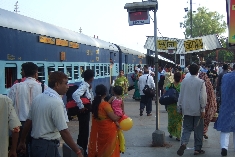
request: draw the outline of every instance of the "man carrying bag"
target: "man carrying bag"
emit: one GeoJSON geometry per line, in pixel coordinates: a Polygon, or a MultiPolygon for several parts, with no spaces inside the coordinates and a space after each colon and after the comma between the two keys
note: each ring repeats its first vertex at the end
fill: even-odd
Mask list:
{"type": "Polygon", "coordinates": [[[143,112],[146,105],[146,108],[147,116],[151,116],[152,114],[151,115],[152,109],[152,98],[154,98],[150,95],[145,95],[145,93],[143,91],[144,88],[146,88],[146,84],[150,90],[153,89],[155,89],[155,84],[152,76],[149,75],[149,73],[148,68],[145,68],[144,71],[144,75],[140,76],[138,84],[138,86],[140,90],[141,99],[140,104],[140,116],[144,115],[143,114],[143,112]]]}

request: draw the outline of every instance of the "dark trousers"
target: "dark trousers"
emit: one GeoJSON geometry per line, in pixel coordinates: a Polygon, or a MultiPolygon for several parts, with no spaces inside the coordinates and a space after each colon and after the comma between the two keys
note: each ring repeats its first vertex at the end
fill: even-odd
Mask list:
{"type": "Polygon", "coordinates": [[[163,86],[158,86],[158,95],[159,97],[163,95],[163,86]]]}
{"type": "Polygon", "coordinates": [[[144,110],[144,109],[146,105],[146,113],[149,114],[152,112],[152,98],[144,95],[141,95],[140,106],[140,110],[144,110]]]}
{"type": "Polygon", "coordinates": [[[32,144],[31,148],[32,152],[32,157],[60,157],[58,149],[58,145],[59,141],[57,140],[50,140],[40,139],[36,139],[32,138],[32,144]]]}
{"type": "Polygon", "coordinates": [[[83,148],[84,152],[84,154],[86,154],[88,142],[89,132],[89,126],[90,116],[90,112],[86,112],[84,113],[80,113],[76,116],[78,116],[79,124],[79,132],[77,142],[77,144],[83,148]]]}
{"type": "MultiPolygon", "coordinates": [[[[31,130],[30,130],[26,138],[26,152],[23,156],[22,154],[22,157],[31,157],[30,153],[31,155],[31,130]]],[[[25,123],[25,121],[21,121],[22,126],[20,128],[19,136],[18,140],[18,144],[19,144],[21,136],[25,123]]]]}
{"type": "Polygon", "coordinates": [[[201,150],[203,141],[203,136],[204,120],[199,116],[191,116],[185,115],[183,121],[183,130],[181,140],[181,144],[188,144],[190,136],[192,131],[194,131],[194,144],[195,150],[201,150]]]}

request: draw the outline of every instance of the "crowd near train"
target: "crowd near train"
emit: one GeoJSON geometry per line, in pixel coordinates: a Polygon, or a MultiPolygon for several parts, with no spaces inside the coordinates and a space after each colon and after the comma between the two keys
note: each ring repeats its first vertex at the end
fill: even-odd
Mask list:
{"type": "Polygon", "coordinates": [[[83,80],[82,73],[87,69],[91,69],[95,71],[95,78],[94,85],[101,83],[109,87],[112,82],[118,75],[120,70],[123,70],[126,77],[131,81],[131,76],[134,72],[134,67],[140,64],[142,66],[145,64],[153,64],[153,57],[150,57],[138,51],[121,46],[120,45],[108,42],[79,33],[74,32],[54,25],[43,22],[21,15],[1,9],[0,10],[0,54],[1,52],[0,61],[0,86],[0,90],[2,94],[7,94],[8,89],[13,85],[14,80],[21,78],[21,65],[25,62],[33,62],[39,66],[38,75],[38,80],[47,84],[49,74],[54,71],[61,71],[67,74],[69,78],[69,84],[78,84],[83,80]]]}

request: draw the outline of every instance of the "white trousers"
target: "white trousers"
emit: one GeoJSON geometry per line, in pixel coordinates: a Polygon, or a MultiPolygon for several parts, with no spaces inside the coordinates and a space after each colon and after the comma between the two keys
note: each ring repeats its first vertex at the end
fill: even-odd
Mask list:
{"type": "MultiPolygon", "coordinates": [[[[221,149],[224,148],[227,150],[228,150],[229,140],[230,132],[221,132],[220,135],[220,139],[221,149]]],[[[235,132],[233,132],[233,138],[234,150],[235,152],[235,132]]]]}

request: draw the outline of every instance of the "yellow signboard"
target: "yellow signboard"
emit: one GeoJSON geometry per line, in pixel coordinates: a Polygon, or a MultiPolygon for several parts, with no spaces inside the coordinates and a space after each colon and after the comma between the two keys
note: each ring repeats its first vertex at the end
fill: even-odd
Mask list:
{"type": "Polygon", "coordinates": [[[68,43],[70,43],[66,40],[60,39],[56,39],[56,45],[63,46],[68,46],[68,43]]]}
{"type": "Polygon", "coordinates": [[[202,39],[195,39],[193,40],[185,40],[184,42],[185,52],[187,52],[197,50],[203,49],[203,43],[202,39]]]}
{"type": "Polygon", "coordinates": [[[70,48],[74,48],[78,49],[79,48],[79,44],[75,42],[69,42],[69,46],[70,48]]]}
{"type": "Polygon", "coordinates": [[[39,42],[44,43],[51,44],[55,44],[55,39],[53,38],[43,36],[39,36],[39,42]]]}
{"type": "Polygon", "coordinates": [[[176,41],[164,40],[157,40],[157,49],[166,50],[168,50],[168,47],[172,47],[177,48],[177,42],[176,41]]]}

